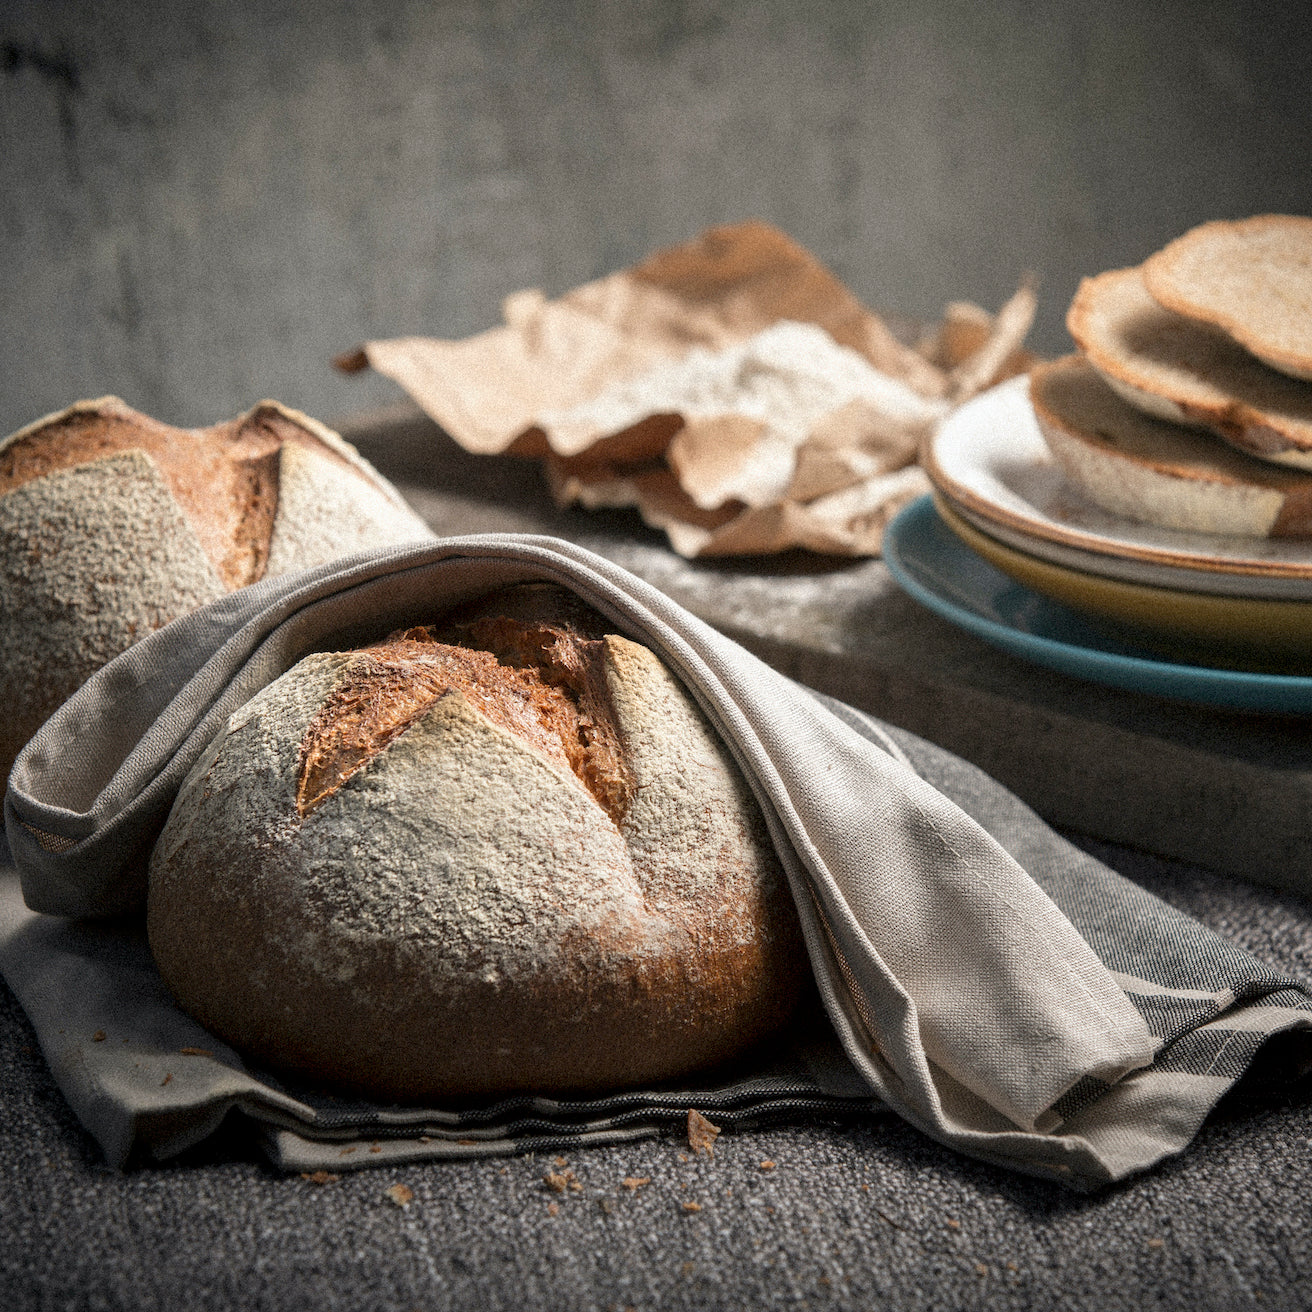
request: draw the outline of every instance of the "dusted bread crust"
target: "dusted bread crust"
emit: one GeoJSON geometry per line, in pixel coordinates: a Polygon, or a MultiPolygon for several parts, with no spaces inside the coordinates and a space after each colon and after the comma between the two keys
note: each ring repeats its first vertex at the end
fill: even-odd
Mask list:
{"type": "Polygon", "coordinates": [[[450,646],[417,629],[361,653],[311,655],[236,713],[188,777],[151,861],[147,929],[163,978],[186,1009],[232,1045],[273,1067],[380,1099],[410,1102],[514,1092],[593,1092],[667,1079],[735,1057],[782,1025],[796,1006],[808,969],[790,893],[756,805],[724,746],[682,687],[649,650],[614,634],[591,638],[569,623],[481,618],[443,634],[494,647],[450,646]]]}
{"type": "Polygon", "coordinates": [[[0,441],[0,705],[0,782],[28,737],[99,667],[154,630],[227,592],[265,577],[312,566],[357,550],[432,537],[426,527],[354,450],[314,419],[266,401],[236,420],[200,431],[171,428],[109,397],[80,403],[0,441]]]}

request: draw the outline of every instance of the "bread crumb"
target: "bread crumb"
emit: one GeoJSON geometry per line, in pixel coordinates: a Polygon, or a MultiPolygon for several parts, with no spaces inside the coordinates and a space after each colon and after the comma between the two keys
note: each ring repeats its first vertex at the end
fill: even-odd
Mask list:
{"type": "Polygon", "coordinates": [[[161,1087],[168,1085],[173,1079],[172,1073],[166,1073],[161,1081],[161,1087]]]}
{"type": "Polygon", "coordinates": [[[210,1050],[199,1047],[189,1046],[184,1046],[178,1050],[181,1055],[211,1057],[214,1055],[210,1050]]]}
{"type": "Polygon", "coordinates": [[[396,1206],[404,1208],[408,1206],[414,1199],[413,1189],[402,1183],[397,1183],[385,1190],[386,1194],[396,1206]]]}
{"type": "Polygon", "coordinates": [[[376,1142],[369,1145],[369,1151],[372,1153],[381,1153],[381,1143],[376,1142]]]}
{"type": "Polygon", "coordinates": [[[981,1262],[976,1262],[976,1273],[981,1277],[987,1277],[989,1274],[989,1269],[987,1265],[981,1262]]]}
{"type": "Polygon", "coordinates": [[[101,1042],[105,1041],[107,1036],[105,1031],[102,1029],[98,1029],[92,1036],[92,1042],[101,1042]]]}
{"type": "Polygon", "coordinates": [[[960,1230],[960,1221],[954,1218],[949,1218],[946,1223],[949,1229],[960,1230]]]}
{"type": "Polygon", "coordinates": [[[573,1171],[568,1168],[560,1172],[547,1172],[543,1179],[547,1187],[555,1193],[564,1193],[567,1189],[577,1192],[582,1192],[583,1187],[573,1171]]]}
{"type": "Polygon", "coordinates": [[[557,1204],[554,1201],[549,1203],[547,1209],[548,1215],[553,1216],[558,1215],[559,1209],[557,1204]]]}
{"type": "Polygon", "coordinates": [[[1147,1246],[1151,1248],[1162,1248],[1165,1241],[1159,1237],[1154,1237],[1147,1240],[1147,1246]]]}
{"type": "Polygon", "coordinates": [[[720,1127],[715,1125],[697,1111],[690,1108],[687,1120],[687,1132],[689,1145],[694,1155],[704,1152],[713,1157],[715,1140],[721,1132],[720,1127]]]}
{"type": "Polygon", "coordinates": [[[458,1146],[472,1146],[476,1144],[476,1140],[468,1138],[462,1138],[455,1141],[458,1146]]]}
{"type": "Polygon", "coordinates": [[[772,1160],[768,1159],[764,1159],[759,1164],[759,1169],[764,1172],[768,1172],[774,1170],[777,1164],[772,1160]]]}
{"type": "Polygon", "coordinates": [[[417,1141],[421,1144],[428,1144],[432,1142],[431,1136],[427,1135],[420,1135],[417,1141]]]}
{"type": "Polygon", "coordinates": [[[868,1193],[870,1190],[870,1186],[868,1182],[867,1183],[863,1183],[860,1187],[862,1191],[868,1193]]]}
{"type": "Polygon", "coordinates": [[[700,1212],[702,1209],[701,1204],[690,1200],[682,1203],[682,1209],[686,1212],[700,1212]]]}
{"type": "Polygon", "coordinates": [[[340,1150],[339,1155],[341,1157],[348,1156],[358,1151],[358,1145],[351,1145],[340,1150]]]}
{"type": "Polygon", "coordinates": [[[300,1177],[304,1180],[317,1186],[322,1186],[340,1179],[339,1175],[321,1169],[311,1173],[302,1172],[300,1177]]]}
{"type": "Polygon", "coordinates": [[[554,1165],[558,1168],[562,1168],[568,1166],[568,1159],[562,1156],[557,1156],[553,1159],[554,1165]]]}
{"type": "Polygon", "coordinates": [[[1005,1263],[1006,1269],[1014,1273],[1019,1271],[1019,1266],[1013,1261],[1009,1261],[1005,1263]]]}
{"type": "Polygon", "coordinates": [[[636,1192],[640,1188],[651,1182],[651,1177],[625,1177],[622,1181],[623,1186],[632,1192],[636,1192]]]}

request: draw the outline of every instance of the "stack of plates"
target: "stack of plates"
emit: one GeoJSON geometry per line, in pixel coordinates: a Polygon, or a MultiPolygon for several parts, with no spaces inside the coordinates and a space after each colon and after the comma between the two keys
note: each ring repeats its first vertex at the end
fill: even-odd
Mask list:
{"type": "Polygon", "coordinates": [[[1087,677],[1168,695],[1258,710],[1312,712],[1312,546],[1305,542],[1230,537],[1159,528],[1122,518],[1091,504],[1069,485],[1049,453],[1029,404],[1026,379],[1019,378],[983,395],[955,412],[940,428],[924,461],[936,495],[907,507],[886,536],[885,556],[900,584],[945,616],[1026,657],[1087,677]]]}

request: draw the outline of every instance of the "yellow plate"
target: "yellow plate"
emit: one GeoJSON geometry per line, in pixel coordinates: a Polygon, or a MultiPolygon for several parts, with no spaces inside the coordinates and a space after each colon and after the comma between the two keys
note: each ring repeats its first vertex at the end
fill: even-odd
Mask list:
{"type": "Polygon", "coordinates": [[[939,515],[961,540],[1005,574],[1027,587],[1073,609],[1108,622],[1155,650],[1165,647],[1171,655],[1213,665],[1312,668],[1312,603],[1235,597],[1161,588],[1086,573],[1026,554],[983,533],[961,517],[941,495],[934,496],[939,515]]]}

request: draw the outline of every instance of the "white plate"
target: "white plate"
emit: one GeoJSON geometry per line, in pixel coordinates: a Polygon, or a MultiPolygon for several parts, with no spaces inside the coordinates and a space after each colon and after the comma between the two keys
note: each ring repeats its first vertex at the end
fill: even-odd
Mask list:
{"type": "Polygon", "coordinates": [[[979,529],[1016,548],[1075,569],[1147,585],[1230,595],[1291,600],[1312,600],[1312,542],[1229,536],[1169,530],[1119,517],[1088,502],[1068,484],[1044,442],[1028,398],[1028,380],[1018,377],[974,399],[943,422],[924,460],[931,481],[962,515],[979,529]]]}

